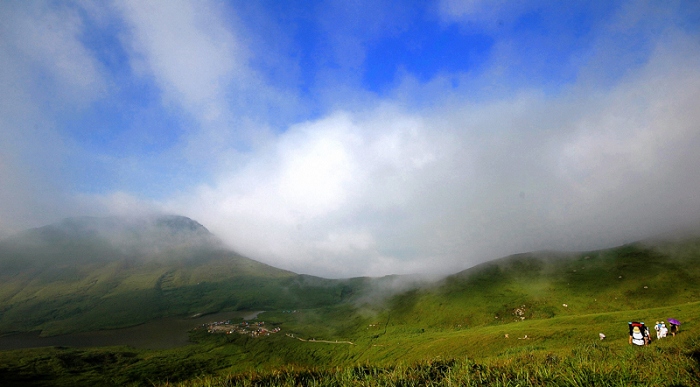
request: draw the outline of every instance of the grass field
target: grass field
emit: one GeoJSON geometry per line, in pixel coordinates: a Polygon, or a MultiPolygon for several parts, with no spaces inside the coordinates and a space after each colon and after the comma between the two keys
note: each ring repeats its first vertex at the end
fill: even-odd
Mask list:
{"type": "MultiPolygon", "coordinates": [[[[76,349],[54,348],[0,352],[0,378],[8,385],[25,385],[30,381],[43,381],[53,385],[139,385],[164,384],[188,386],[213,385],[454,385],[565,385],[569,386],[598,385],[698,385],[700,373],[697,360],[700,355],[700,325],[697,320],[700,304],[696,303],[634,311],[559,317],[482,326],[468,329],[409,331],[404,327],[390,324],[378,339],[369,327],[356,326],[350,337],[334,337],[313,329],[314,323],[295,333],[313,341],[303,341],[281,334],[256,339],[237,335],[212,335],[202,331],[192,332],[197,344],[166,351],[148,351],[125,348],[76,349]],[[648,347],[630,346],[627,341],[627,320],[638,317],[650,321],[671,314],[685,322],[678,336],[655,341],[648,347]],[[599,330],[608,336],[603,342],[598,339],[599,330]],[[342,343],[347,338],[354,344],[342,343]]],[[[349,324],[329,320],[327,330],[349,330],[349,324]]],[[[293,321],[308,322],[314,317],[289,314],[293,321]]],[[[295,329],[286,321],[276,321],[284,327],[283,332],[295,329]]],[[[317,317],[324,313],[308,311],[317,317]]]]}

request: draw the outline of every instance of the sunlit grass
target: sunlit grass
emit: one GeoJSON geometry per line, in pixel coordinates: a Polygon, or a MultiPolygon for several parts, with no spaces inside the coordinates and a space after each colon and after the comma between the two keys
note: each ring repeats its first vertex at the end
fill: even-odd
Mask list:
{"type": "Polygon", "coordinates": [[[168,383],[164,385],[185,387],[206,386],[635,386],[650,386],[696,385],[699,381],[697,364],[689,354],[677,353],[649,348],[614,348],[606,345],[592,344],[579,346],[562,355],[547,353],[526,353],[504,360],[496,360],[489,362],[476,362],[469,359],[449,359],[435,358],[411,363],[399,362],[395,365],[376,366],[369,363],[352,366],[329,368],[305,368],[283,367],[268,371],[251,371],[227,376],[206,376],[180,383],[168,383]]]}

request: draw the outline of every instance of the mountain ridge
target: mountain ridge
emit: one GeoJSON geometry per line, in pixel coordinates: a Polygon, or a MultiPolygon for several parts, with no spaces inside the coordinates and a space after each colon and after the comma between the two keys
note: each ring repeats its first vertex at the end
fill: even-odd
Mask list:
{"type": "Polygon", "coordinates": [[[333,304],[352,291],[342,292],[343,282],[306,277],[247,258],[229,249],[203,226],[197,222],[182,216],[127,218],[114,217],[102,218],[86,217],[66,219],[58,223],[26,231],[0,241],[0,332],[38,330],[51,334],[80,330],[133,325],[163,316],[208,313],[224,310],[257,309],[333,304]],[[144,304],[146,308],[135,310],[134,304],[144,304]]]}
{"type": "Polygon", "coordinates": [[[71,331],[129,326],[160,317],[245,309],[263,310],[332,307],[349,301],[352,308],[365,308],[380,314],[387,307],[394,323],[420,320],[433,327],[450,325],[473,326],[513,319],[514,310],[522,309],[524,318],[548,318],[591,310],[602,312],[637,308],[655,301],[653,292],[680,278],[687,284],[683,290],[669,289],[667,293],[689,302],[700,296],[700,270],[697,260],[700,255],[700,238],[689,238],[668,242],[640,242],[609,249],[585,252],[544,251],[512,255],[487,262],[437,280],[427,281],[411,276],[362,277],[343,279],[328,279],[285,271],[242,256],[227,248],[200,223],[185,217],[150,218],[145,224],[119,224],[120,219],[71,218],[60,223],[31,230],[0,242],[0,332],[41,330],[48,335],[71,331]],[[139,238],[127,250],[115,246],[134,234],[139,238]],[[149,307],[135,311],[135,302],[149,307]],[[469,317],[461,318],[462,310],[471,310],[469,317]],[[117,229],[105,239],[100,234],[117,229]],[[51,236],[46,241],[36,235],[51,236]],[[152,241],[162,237],[162,243],[152,241]]]}

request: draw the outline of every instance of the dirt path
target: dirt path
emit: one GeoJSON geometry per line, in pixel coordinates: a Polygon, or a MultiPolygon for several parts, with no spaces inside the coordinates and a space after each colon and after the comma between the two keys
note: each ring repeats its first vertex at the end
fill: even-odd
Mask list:
{"type": "Polygon", "coordinates": [[[315,339],[307,340],[297,337],[294,336],[290,334],[286,334],[286,336],[305,342],[325,343],[338,344],[343,344],[356,345],[352,342],[348,341],[342,341],[334,340],[336,341],[324,340],[317,340],[315,339]]]}

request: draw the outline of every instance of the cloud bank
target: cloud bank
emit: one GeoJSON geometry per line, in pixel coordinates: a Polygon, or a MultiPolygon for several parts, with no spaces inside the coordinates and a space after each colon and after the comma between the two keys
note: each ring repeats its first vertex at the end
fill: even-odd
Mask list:
{"type": "Polygon", "coordinates": [[[330,277],[416,273],[447,274],[506,254],[545,249],[579,250],[609,247],[680,227],[697,226],[700,220],[700,158],[696,151],[700,145],[700,48],[697,25],[691,23],[699,8],[682,2],[665,5],[623,2],[594,8],[575,3],[564,9],[545,4],[442,1],[423,9],[410,9],[382,1],[372,6],[376,13],[330,6],[275,11],[244,3],[120,2],[100,10],[73,3],[52,7],[4,6],[13,21],[2,38],[0,83],[14,95],[2,97],[2,141],[13,145],[0,151],[0,178],[14,183],[0,187],[0,230],[10,231],[71,214],[166,212],[186,215],[201,223],[242,254],[284,269],[330,277]],[[424,23],[445,36],[466,36],[483,50],[462,69],[394,62],[396,55],[378,62],[373,48],[383,41],[406,42],[406,61],[426,49],[426,37],[410,35],[424,23]],[[368,63],[383,63],[395,69],[382,80],[357,75],[370,71],[368,63]],[[96,109],[109,113],[100,121],[65,121],[66,112],[90,116],[96,109]],[[83,35],[94,30],[107,41],[108,57],[83,35]],[[84,122],[124,123],[94,134],[84,122]],[[59,30],[48,42],[40,31],[48,25],[59,30]],[[98,165],[96,173],[80,173],[77,165],[98,165]],[[302,36],[306,30],[319,32],[313,39],[302,36]],[[60,97],[37,96],[48,89],[60,97]],[[364,18],[372,28],[360,31],[364,18]]]}
{"type": "Polygon", "coordinates": [[[311,266],[328,276],[378,273],[451,272],[478,262],[517,252],[544,249],[594,249],[631,241],[673,227],[698,221],[700,200],[694,194],[700,186],[696,148],[700,144],[699,115],[694,108],[700,93],[697,50],[680,58],[660,46],[647,65],[609,90],[593,92],[576,84],[555,98],[528,90],[510,98],[477,104],[455,103],[411,113],[391,104],[361,112],[337,112],[321,119],[293,126],[270,147],[260,151],[252,162],[231,173],[223,171],[212,185],[201,186],[193,196],[181,197],[169,204],[173,210],[184,205],[187,213],[194,213],[244,253],[267,258],[270,263],[283,262],[297,272],[311,266]]]}

